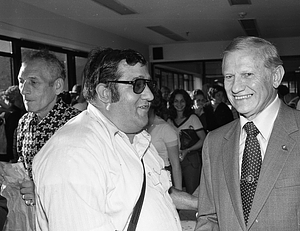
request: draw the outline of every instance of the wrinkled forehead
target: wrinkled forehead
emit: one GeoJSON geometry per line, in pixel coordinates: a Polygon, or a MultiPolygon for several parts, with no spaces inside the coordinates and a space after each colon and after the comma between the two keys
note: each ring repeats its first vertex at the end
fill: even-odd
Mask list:
{"type": "Polygon", "coordinates": [[[37,70],[39,71],[44,70],[42,71],[47,70],[49,69],[47,63],[45,61],[41,60],[32,60],[30,61],[22,62],[22,64],[20,70],[25,71],[23,70],[30,71],[28,70],[33,71],[37,70]]]}
{"type": "Polygon", "coordinates": [[[222,66],[223,72],[225,67],[231,66],[237,63],[242,64],[242,63],[247,64],[252,63],[253,65],[255,64],[260,66],[264,66],[266,60],[263,54],[259,49],[255,48],[251,49],[250,48],[248,49],[241,49],[235,50],[225,53],[222,62],[222,66]]]}
{"type": "Polygon", "coordinates": [[[119,78],[131,76],[133,78],[138,78],[151,79],[151,78],[147,67],[148,66],[138,62],[136,64],[132,65],[133,64],[128,64],[125,59],[124,59],[120,61],[118,67],[118,73],[121,74],[121,77],[119,78]]]}
{"type": "Polygon", "coordinates": [[[33,77],[45,79],[50,80],[52,80],[51,70],[49,66],[43,61],[39,60],[32,60],[34,61],[24,62],[23,62],[19,72],[18,78],[22,78],[25,79],[29,77],[33,77]]]}
{"type": "Polygon", "coordinates": [[[232,51],[227,52],[224,54],[223,61],[225,60],[229,57],[241,57],[245,56],[252,58],[254,60],[259,60],[261,61],[265,59],[263,53],[261,49],[257,48],[245,48],[241,49],[237,49],[232,51]]]}

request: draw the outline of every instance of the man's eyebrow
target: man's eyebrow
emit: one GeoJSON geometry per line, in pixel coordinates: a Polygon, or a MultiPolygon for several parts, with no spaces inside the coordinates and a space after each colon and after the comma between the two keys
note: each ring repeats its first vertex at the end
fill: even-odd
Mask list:
{"type": "Polygon", "coordinates": [[[35,75],[31,75],[27,77],[30,79],[38,79],[40,77],[35,75]]]}
{"type": "Polygon", "coordinates": [[[142,75],[138,76],[137,76],[133,78],[133,80],[140,79],[144,79],[149,80],[153,79],[150,77],[148,78],[142,75]]]}

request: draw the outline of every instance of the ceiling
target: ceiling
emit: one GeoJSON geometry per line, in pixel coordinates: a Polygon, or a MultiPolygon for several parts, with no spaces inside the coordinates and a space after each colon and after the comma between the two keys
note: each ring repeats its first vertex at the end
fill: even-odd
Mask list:
{"type": "Polygon", "coordinates": [[[97,28],[146,45],[159,45],[179,43],[192,43],[212,41],[226,41],[238,36],[246,35],[238,19],[255,19],[260,37],[266,38],[293,37],[300,37],[300,0],[248,0],[252,4],[235,5],[231,5],[228,0],[115,0],[133,11],[137,14],[121,15],[99,4],[92,0],[19,0],[26,3],[97,28]],[[184,41],[176,41],[167,37],[163,36],[148,28],[148,27],[163,27],[168,33],[173,32],[184,41]]]}

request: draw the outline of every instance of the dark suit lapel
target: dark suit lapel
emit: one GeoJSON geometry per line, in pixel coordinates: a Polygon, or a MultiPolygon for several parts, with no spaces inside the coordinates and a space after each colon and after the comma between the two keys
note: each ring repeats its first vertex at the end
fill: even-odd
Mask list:
{"type": "Polygon", "coordinates": [[[288,113],[291,109],[284,105],[283,104],[280,108],[278,115],[275,121],[274,125],[262,165],[260,176],[249,218],[248,225],[249,229],[255,220],[258,214],[264,205],[270,194],[280,174],[289,155],[295,144],[294,140],[290,138],[290,134],[298,130],[298,127],[293,113],[288,113]]]}
{"type": "Polygon", "coordinates": [[[223,156],[223,164],[225,179],[230,196],[233,207],[239,222],[241,226],[245,230],[245,226],[243,214],[241,202],[240,188],[239,175],[239,147],[240,127],[240,123],[237,119],[228,132],[224,137],[224,142],[222,158],[223,156]],[[234,151],[233,149],[234,146],[234,151]]]}

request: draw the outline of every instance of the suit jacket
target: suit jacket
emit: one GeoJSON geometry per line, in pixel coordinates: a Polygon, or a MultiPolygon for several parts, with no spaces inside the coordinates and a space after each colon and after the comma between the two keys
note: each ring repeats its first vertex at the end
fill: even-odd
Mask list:
{"type": "Polygon", "coordinates": [[[245,225],[242,208],[240,189],[239,164],[239,152],[240,120],[238,119],[208,134],[204,143],[202,156],[203,160],[203,167],[200,186],[198,212],[196,231],[205,230],[215,230],[238,231],[246,230],[273,231],[293,231],[300,230],[300,132],[299,128],[300,124],[300,111],[296,111],[281,103],[281,104],[271,135],[262,165],[258,183],[249,218],[247,228],[245,225]]]}

